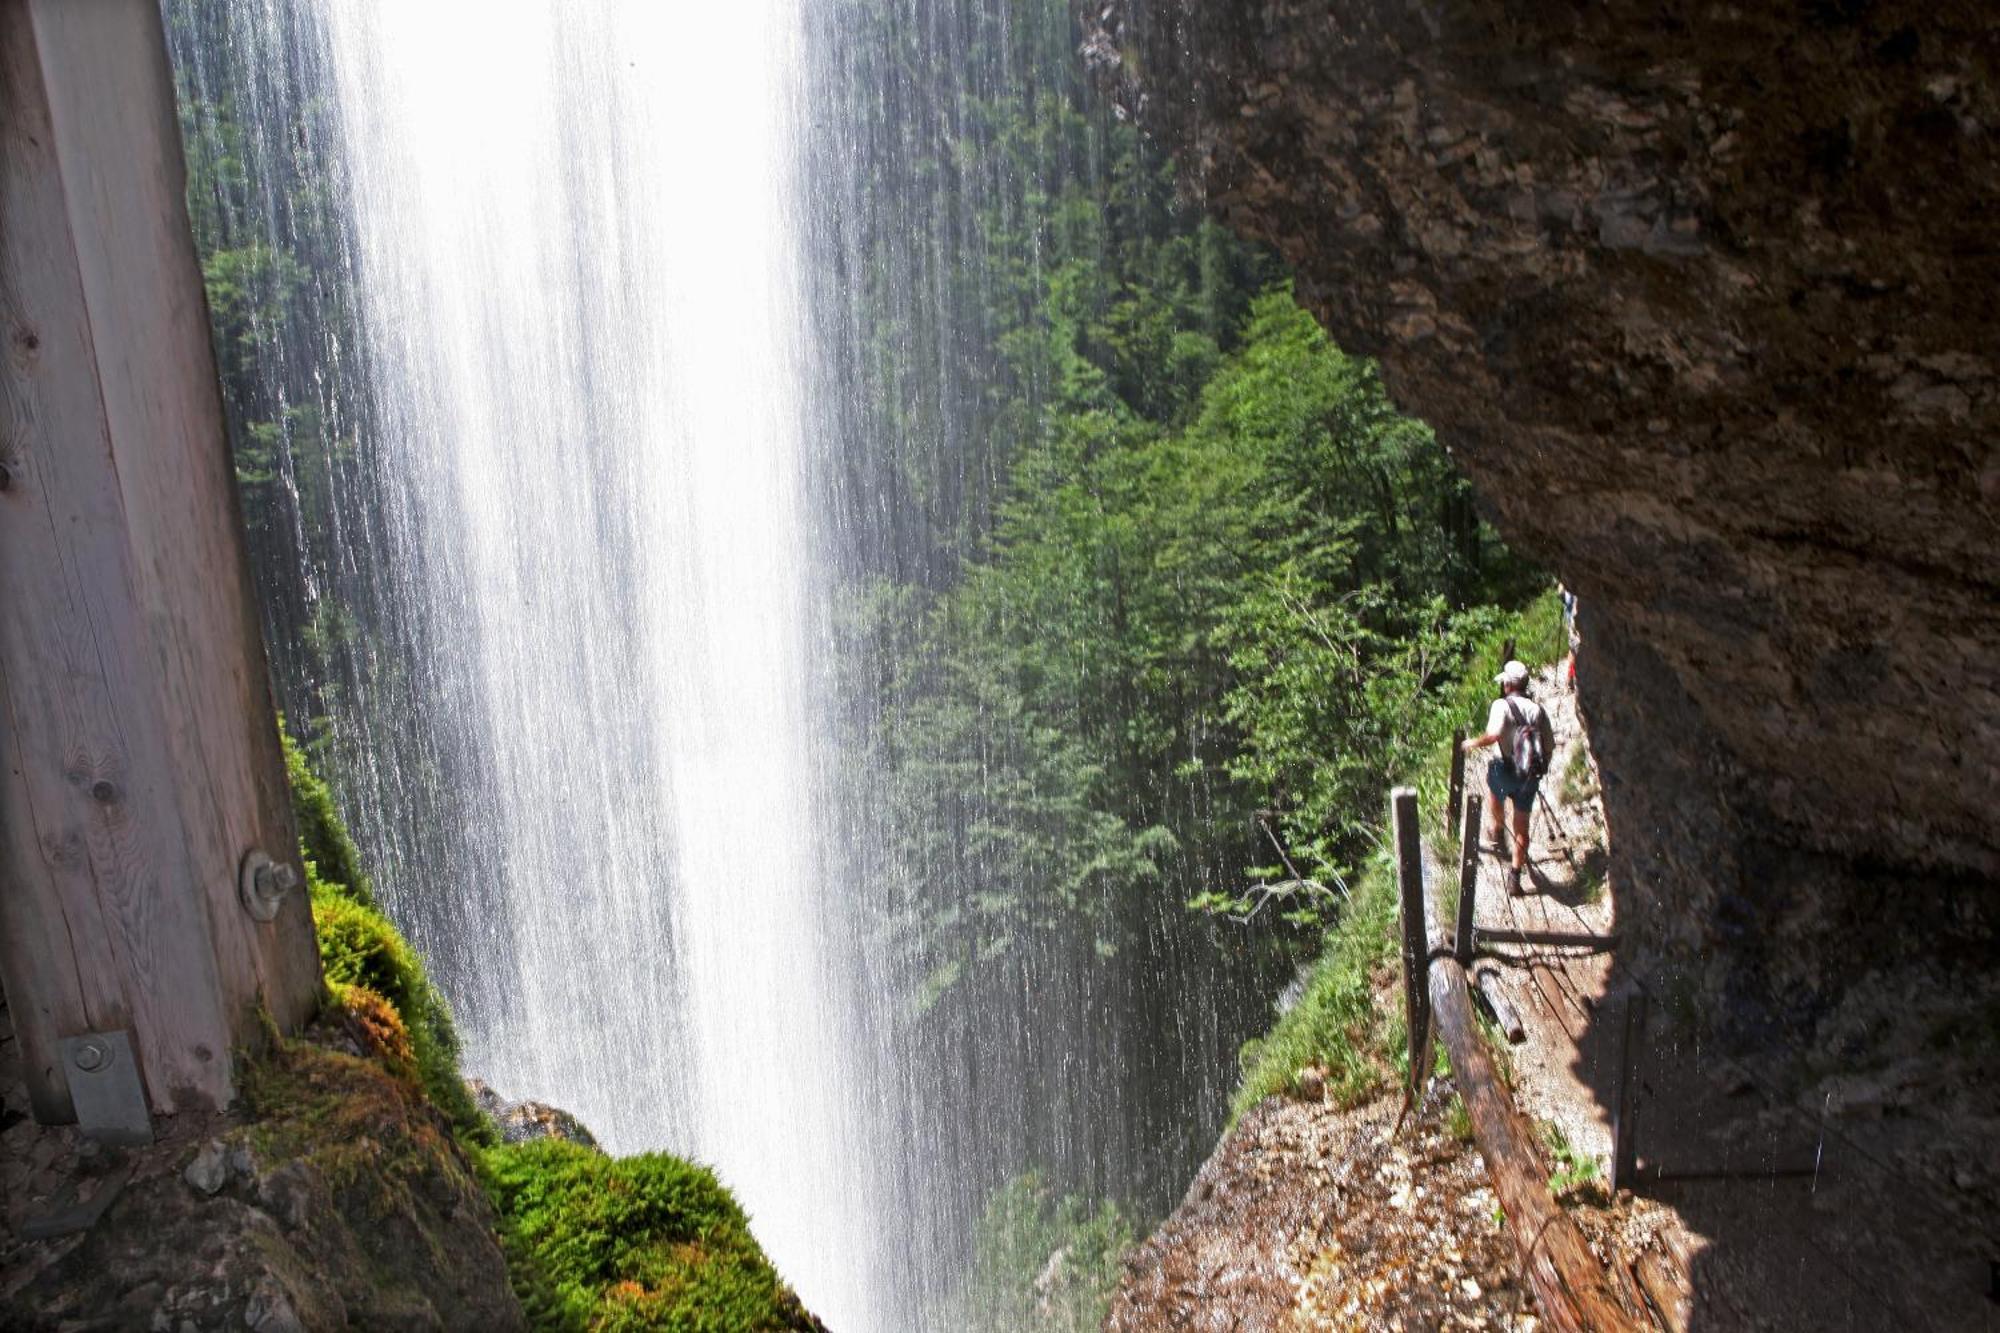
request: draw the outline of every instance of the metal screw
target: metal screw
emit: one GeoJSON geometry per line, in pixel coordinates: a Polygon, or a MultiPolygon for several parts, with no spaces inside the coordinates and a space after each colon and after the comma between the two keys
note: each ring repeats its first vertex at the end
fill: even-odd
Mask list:
{"type": "Polygon", "coordinates": [[[256,888],[259,896],[272,901],[278,900],[297,885],[297,872],[288,864],[277,863],[258,866],[255,875],[256,888]]]}
{"type": "Polygon", "coordinates": [[[239,876],[239,897],[243,907],[255,920],[267,922],[277,918],[282,899],[300,883],[298,872],[289,864],[274,862],[263,850],[254,848],[245,857],[239,876]]]}
{"type": "Polygon", "coordinates": [[[74,1062],[77,1068],[84,1072],[96,1072],[108,1065],[110,1058],[110,1051],[103,1043],[93,1040],[78,1045],[74,1054],[74,1062]]]}

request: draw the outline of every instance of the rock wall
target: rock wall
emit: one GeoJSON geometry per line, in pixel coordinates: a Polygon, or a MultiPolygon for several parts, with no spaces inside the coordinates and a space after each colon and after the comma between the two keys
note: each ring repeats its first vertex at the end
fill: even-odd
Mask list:
{"type": "Polygon", "coordinates": [[[1344,346],[1377,356],[1401,405],[1432,423],[1474,481],[1500,530],[1581,593],[1586,647],[1579,668],[1605,782],[1622,903],[1671,975],[1738,995],[1737,1021],[1810,1019],[1844,970],[1946,950],[1974,962],[1992,947],[2000,831],[1991,803],[2000,768],[2000,300],[1999,30],[1987,5],[1824,0],[1787,5],[1266,0],[1089,0],[1078,4],[1086,59],[1128,112],[1171,148],[1213,212],[1290,260],[1305,298],[1344,346]]]}

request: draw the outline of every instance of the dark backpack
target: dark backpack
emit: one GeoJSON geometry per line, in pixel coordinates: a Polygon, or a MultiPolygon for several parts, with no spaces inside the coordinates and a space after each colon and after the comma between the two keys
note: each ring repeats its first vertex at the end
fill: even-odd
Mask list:
{"type": "Polygon", "coordinates": [[[1532,723],[1516,708],[1514,699],[1508,698],[1505,706],[1517,725],[1506,757],[1515,775],[1527,775],[1538,779],[1546,775],[1551,762],[1550,745],[1544,738],[1543,731],[1548,726],[1546,710],[1532,723]]]}

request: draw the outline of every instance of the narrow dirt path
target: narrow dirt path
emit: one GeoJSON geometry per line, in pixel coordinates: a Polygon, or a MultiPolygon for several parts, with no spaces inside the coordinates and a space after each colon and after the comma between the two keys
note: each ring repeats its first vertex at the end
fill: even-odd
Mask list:
{"type": "MultiPolygon", "coordinates": [[[[1603,1263],[1670,1330],[2000,1330],[1999,1241],[1976,1174],[1938,1186],[1936,1134],[1906,1112],[1936,1073],[1786,1077],[1820,1055],[1775,1049],[1763,1056],[1723,1056],[1664,995],[1650,994],[1647,1028],[1632,1050],[1638,1188],[1608,1193],[1618,1072],[1626,1054],[1623,1002],[1639,988],[1608,862],[1608,833],[1575,697],[1545,671],[1533,689],[1555,724],[1560,752],[1534,816],[1525,893],[1508,894],[1500,857],[1481,857],[1477,924],[1531,936],[1531,942],[1488,944],[1483,959],[1526,1028],[1519,1044],[1498,1038],[1518,1106],[1542,1127],[1552,1183],[1603,1263]]],[[[1396,1098],[1344,1112],[1320,1103],[1274,1097],[1253,1110],[1219,1146],[1169,1220],[1130,1256],[1108,1331],[1536,1328],[1479,1154],[1448,1128],[1449,1082],[1432,1086],[1415,1124],[1395,1135],[1396,1098]]],[[[1484,761],[1474,761],[1467,787],[1484,792],[1484,761]]],[[[1394,980],[1384,977],[1379,1003],[1396,1004],[1394,980]]]]}
{"type": "Polygon", "coordinates": [[[1545,1127],[1552,1162],[1599,1254],[1644,1288],[1669,1329],[1723,1330],[1769,1328],[1949,1330],[2000,1328],[2000,1305],[1989,1299],[1987,1263],[1997,1255],[1990,1218],[1969,1216],[1899,1160],[1896,1123],[1862,1104],[1835,1108],[1832,1093],[1808,1106],[1782,1096],[1784,1062],[1808,1056],[1776,1049],[1764,1057],[1726,1057],[1696,1036],[1694,1024],[1662,996],[1648,993],[1647,1025],[1629,1051],[1637,1165],[1634,1191],[1606,1194],[1620,1066],[1628,1059],[1624,1003],[1642,989],[1628,966],[1615,885],[1606,881],[1607,831],[1575,695],[1558,686],[1552,670],[1537,679],[1534,697],[1552,712],[1560,749],[1534,820],[1524,894],[1509,895],[1500,858],[1483,855],[1476,918],[1482,928],[1532,933],[1535,943],[1495,943],[1483,950],[1526,1028],[1526,1040],[1507,1048],[1518,1105],[1545,1127]]]}

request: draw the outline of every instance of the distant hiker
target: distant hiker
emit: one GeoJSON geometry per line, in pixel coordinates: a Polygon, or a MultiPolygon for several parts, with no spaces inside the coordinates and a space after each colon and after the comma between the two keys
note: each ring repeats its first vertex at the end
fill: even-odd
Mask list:
{"type": "Polygon", "coordinates": [[[1487,784],[1491,798],[1485,817],[1487,851],[1500,852],[1502,805],[1507,801],[1513,801],[1512,830],[1514,834],[1509,882],[1510,891],[1519,894],[1521,873],[1525,867],[1531,816],[1542,776],[1546,773],[1554,747],[1553,729],[1545,711],[1525,694],[1530,672],[1520,661],[1509,661],[1495,679],[1502,693],[1490,708],[1485,733],[1462,743],[1465,752],[1498,744],[1499,754],[1488,763],[1487,784]]]}
{"type": "Polygon", "coordinates": [[[1561,593],[1565,634],[1568,646],[1568,654],[1565,670],[1567,688],[1574,692],[1576,684],[1576,660],[1580,639],[1577,624],[1577,612],[1578,608],[1576,594],[1564,587],[1561,593]]]}

